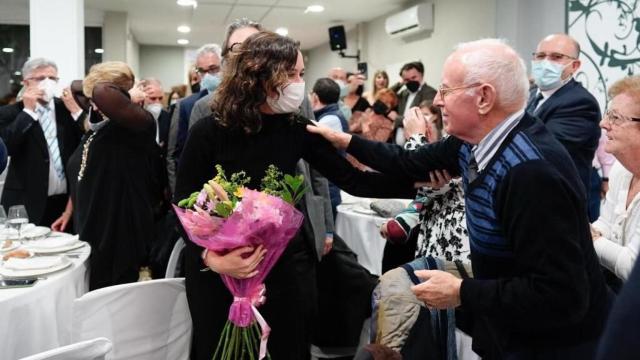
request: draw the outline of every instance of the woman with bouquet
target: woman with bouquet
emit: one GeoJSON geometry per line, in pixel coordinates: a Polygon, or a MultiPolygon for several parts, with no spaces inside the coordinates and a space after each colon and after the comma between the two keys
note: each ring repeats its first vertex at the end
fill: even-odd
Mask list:
{"type": "MultiPolygon", "coordinates": [[[[228,55],[222,81],[214,96],[213,115],[200,120],[192,127],[181,158],[176,187],[176,200],[187,198],[215,175],[214,165],[218,164],[229,174],[244,172],[252,180],[245,186],[257,190],[268,166],[273,165],[286,174],[294,174],[297,161],[303,158],[339,187],[356,195],[364,196],[374,194],[379,197],[405,197],[414,195],[412,182],[373,173],[366,174],[355,170],[325,139],[304,130],[309,121],[296,114],[305,94],[303,76],[304,66],[298,43],[291,39],[271,32],[258,32],[233,49],[228,55]],[[406,185],[403,192],[398,184],[404,181],[406,185]]],[[[316,300],[308,297],[314,292],[315,284],[313,251],[298,234],[289,243],[283,254],[266,278],[266,303],[258,309],[272,328],[267,347],[272,359],[306,359],[309,355],[309,340],[312,314],[308,313],[306,304],[316,300]]],[[[264,249],[247,247],[234,250],[224,255],[208,251],[187,240],[185,262],[187,295],[193,323],[192,359],[211,359],[228,316],[228,309],[234,298],[224,286],[219,273],[238,278],[247,278],[255,275],[255,270],[264,255],[264,249]],[[207,266],[214,271],[200,271],[207,266]]]]}

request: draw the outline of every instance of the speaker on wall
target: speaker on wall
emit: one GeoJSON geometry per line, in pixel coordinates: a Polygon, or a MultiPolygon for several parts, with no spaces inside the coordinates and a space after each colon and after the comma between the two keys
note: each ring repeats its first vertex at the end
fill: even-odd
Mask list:
{"type": "Polygon", "coordinates": [[[345,32],[344,26],[340,25],[338,26],[331,27],[327,30],[329,30],[330,45],[332,51],[343,50],[347,48],[345,32]]]}

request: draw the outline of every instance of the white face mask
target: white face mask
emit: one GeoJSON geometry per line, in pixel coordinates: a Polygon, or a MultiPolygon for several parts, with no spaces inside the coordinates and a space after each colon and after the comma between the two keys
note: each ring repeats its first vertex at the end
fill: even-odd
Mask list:
{"type": "Polygon", "coordinates": [[[145,110],[146,110],[152,114],[155,120],[157,120],[162,110],[162,105],[159,103],[152,103],[154,104],[149,104],[145,106],[145,110]]]}
{"type": "Polygon", "coordinates": [[[51,101],[56,94],[56,91],[58,87],[56,82],[55,81],[48,78],[47,78],[43,80],[38,84],[38,88],[44,92],[43,99],[43,101],[49,103],[47,102],[51,101]]]}
{"type": "Polygon", "coordinates": [[[275,113],[291,113],[297,111],[304,100],[305,92],[305,85],[304,81],[299,83],[288,83],[284,88],[279,91],[279,97],[267,97],[266,102],[275,113]]]}
{"type": "Polygon", "coordinates": [[[89,120],[88,125],[90,129],[91,130],[95,132],[99,130],[103,127],[109,122],[109,118],[97,111],[95,109],[92,104],[89,110],[89,116],[90,122],[89,120]]]}

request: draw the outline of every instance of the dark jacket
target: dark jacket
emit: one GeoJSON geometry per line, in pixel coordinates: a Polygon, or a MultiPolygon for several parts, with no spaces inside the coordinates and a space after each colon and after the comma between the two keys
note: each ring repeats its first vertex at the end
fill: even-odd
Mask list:
{"type": "Polygon", "coordinates": [[[430,86],[425,83],[423,83],[416,95],[411,104],[407,104],[410,93],[407,89],[401,90],[398,94],[399,99],[397,108],[398,116],[395,121],[394,128],[403,127],[404,112],[408,108],[418,106],[422,101],[427,100],[433,100],[437,92],[437,90],[430,86]]]}
{"type": "MultiPolygon", "coordinates": [[[[590,174],[592,163],[601,133],[599,126],[601,115],[597,100],[578,82],[572,79],[552,95],[535,110],[532,114],[540,119],[554,136],[566,148],[578,171],[580,179],[586,190],[590,188],[590,174]]],[[[529,104],[535,99],[538,92],[534,90],[530,93],[529,104]]]]}
{"type": "MultiPolygon", "coordinates": [[[[0,108],[0,135],[5,143],[11,160],[5,182],[1,203],[5,208],[20,204],[25,205],[31,222],[39,224],[44,214],[46,202],[48,195],[49,169],[49,153],[47,143],[41,125],[23,110],[23,101],[0,108]]],[[[55,112],[58,143],[63,166],[66,166],[68,160],[80,142],[82,134],[81,121],[75,121],[62,101],[55,98],[55,112]]]]}

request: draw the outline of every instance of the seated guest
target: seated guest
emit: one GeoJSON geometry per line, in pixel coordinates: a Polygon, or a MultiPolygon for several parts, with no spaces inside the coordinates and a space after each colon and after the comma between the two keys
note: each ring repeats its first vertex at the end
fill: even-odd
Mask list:
{"type": "Polygon", "coordinates": [[[372,106],[375,101],[377,93],[381,90],[388,88],[389,84],[389,80],[388,75],[385,70],[379,70],[374,73],[372,84],[372,90],[364,92],[363,96],[372,106]]]}
{"type": "Polygon", "coordinates": [[[147,261],[148,249],[153,238],[152,180],[157,144],[155,140],[155,123],[152,115],[136,103],[144,100],[144,93],[136,87],[132,89],[134,82],[134,76],[129,66],[121,62],[105,62],[92,66],[82,84],[74,83],[74,96],[89,99],[90,123],[91,129],[71,157],[67,167],[73,204],[74,218],[80,238],[92,245],[90,263],[91,269],[89,283],[90,289],[137,281],[140,266],[147,261]]]}
{"type": "Polygon", "coordinates": [[[592,232],[595,249],[602,265],[622,280],[626,280],[630,273],[636,260],[640,246],[640,198],[638,194],[640,190],[640,76],[631,76],[618,81],[612,85],[609,93],[612,98],[605,116],[599,125],[607,131],[607,141],[604,150],[614,155],[617,161],[613,166],[609,175],[609,187],[600,217],[592,225],[592,232]]]}
{"type": "Polygon", "coordinates": [[[0,108],[0,135],[6,146],[11,159],[2,195],[1,204],[6,208],[16,205],[25,205],[31,223],[49,227],[65,209],[68,199],[68,178],[65,167],[69,158],[79,144],[83,131],[83,111],[73,99],[69,91],[65,89],[61,98],[54,97],[54,89],[58,81],[58,67],[53,61],[42,58],[32,58],[24,64],[22,71],[24,90],[21,101],[0,108]]]}

